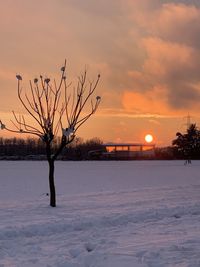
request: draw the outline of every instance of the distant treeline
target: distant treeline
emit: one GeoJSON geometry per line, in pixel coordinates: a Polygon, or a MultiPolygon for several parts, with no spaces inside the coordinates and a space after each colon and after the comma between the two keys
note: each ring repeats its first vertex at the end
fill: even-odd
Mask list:
{"type": "MultiPolygon", "coordinates": [[[[43,160],[41,159],[46,159],[46,152],[44,144],[42,140],[40,139],[29,138],[25,139],[17,138],[4,138],[0,137],[0,160],[7,159],[17,160],[20,159],[38,159],[43,160]]],[[[80,138],[76,138],[70,145],[65,148],[59,158],[63,160],[85,160],[90,159],[90,155],[89,151],[103,151],[102,141],[98,138],[94,138],[86,141],[80,138]]],[[[54,143],[53,146],[55,150],[58,148],[59,140],[58,138],[54,143]]]]}
{"type": "MultiPolygon", "coordinates": [[[[176,139],[172,140],[172,146],[159,148],[155,148],[155,153],[151,156],[145,157],[141,155],[133,158],[138,160],[143,159],[169,160],[182,159],[200,159],[200,131],[195,124],[193,124],[188,128],[186,133],[182,134],[178,132],[176,135],[176,139]]],[[[46,160],[46,153],[44,143],[41,139],[27,138],[28,139],[14,138],[0,138],[0,160],[46,160]]],[[[98,138],[93,138],[89,140],[85,141],[82,139],[77,137],[70,145],[65,148],[61,154],[58,159],[63,160],[106,160],[111,158],[105,157],[106,153],[105,148],[102,141],[98,138]]],[[[59,139],[55,139],[53,146],[55,150],[58,148],[59,143],[59,139]]]]}

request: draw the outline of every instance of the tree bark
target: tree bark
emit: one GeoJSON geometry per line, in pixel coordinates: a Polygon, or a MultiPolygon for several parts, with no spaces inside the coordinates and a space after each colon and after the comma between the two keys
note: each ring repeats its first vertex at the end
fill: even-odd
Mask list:
{"type": "Polygon", "coordinates": [[[56,193],[54,179],[54,165],[55,161],[60,153],[61,153],[63,149],[66,145],[67,144],[73,141],[74,137],[69,141],[67,142],[65,136],[62,136],[62,140],[60,145],[57,151],[53,156],[52,153],[51,141],[47,141],[46,144],[46,152],[47,158],[49,165],[49,180],[50,198],[50,206],[52,207],[56,207],[56,193]]]}
{"type": "Polygon", "coordinates": [[[52,207],[56,207],[56,194],[54,180],[54,160],[50,159],[52,160],[48,160],[49,166],[49,180],[50,196],[50,206],[52,207]]]}

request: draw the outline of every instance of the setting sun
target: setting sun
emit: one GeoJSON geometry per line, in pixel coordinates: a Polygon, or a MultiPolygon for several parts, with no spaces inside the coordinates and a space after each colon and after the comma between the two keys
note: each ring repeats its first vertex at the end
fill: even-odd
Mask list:
{"type": "Polygon", "coordinates": [[[147,134],[145,137],[145,141],[148,143],[151,143],[153,140],[153,136],[151,134],[147,134]]]}

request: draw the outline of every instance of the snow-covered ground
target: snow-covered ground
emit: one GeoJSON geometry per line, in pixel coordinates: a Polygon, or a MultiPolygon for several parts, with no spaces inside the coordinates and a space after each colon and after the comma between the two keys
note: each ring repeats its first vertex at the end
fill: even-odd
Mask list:
{"type": "Polygon", "coordinates": [[[47,166],[46,162],[12,162],[0,161],[0,267],[167,267],[200,267],[200,161],[194,161],[192,165],[184,166],[182,161],[160,161],[98,162],[56,162],[57,209],[48,206],[49,199],[46,195],[48,189],[47,166]]]}

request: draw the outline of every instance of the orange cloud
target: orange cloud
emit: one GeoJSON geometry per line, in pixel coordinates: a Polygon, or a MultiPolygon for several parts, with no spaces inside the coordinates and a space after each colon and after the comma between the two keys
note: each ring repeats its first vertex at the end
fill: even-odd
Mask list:
{"type": "Polygon", "coordinates": [[[127,91],[124,92],[122,99],[123,106],[126,111],[129,112],[131,111],[139,114],[142,113],[146,113],[159,114],[162,109],[163,111],[163,102],[165,102],[165,96],[162,90],[158,88],[151,91],[147,91],[143,93],[127,91]],[[161,101],[162,99],[162,103],[161,105],[161,101]]]}
{"type": "Polygon", "coordinates": [[[138,92],[126,91],[125,90],[122,98],[122,102],[125,112],[131,112],[137,114],[149,114],[156,117],[157,116],[174,116],[181,115],[183,111],[182,109],[178,112],[170,108],[167,101],[167,88],[159,86],[157,86],[152,89],[142,93],[138,92]]]}

